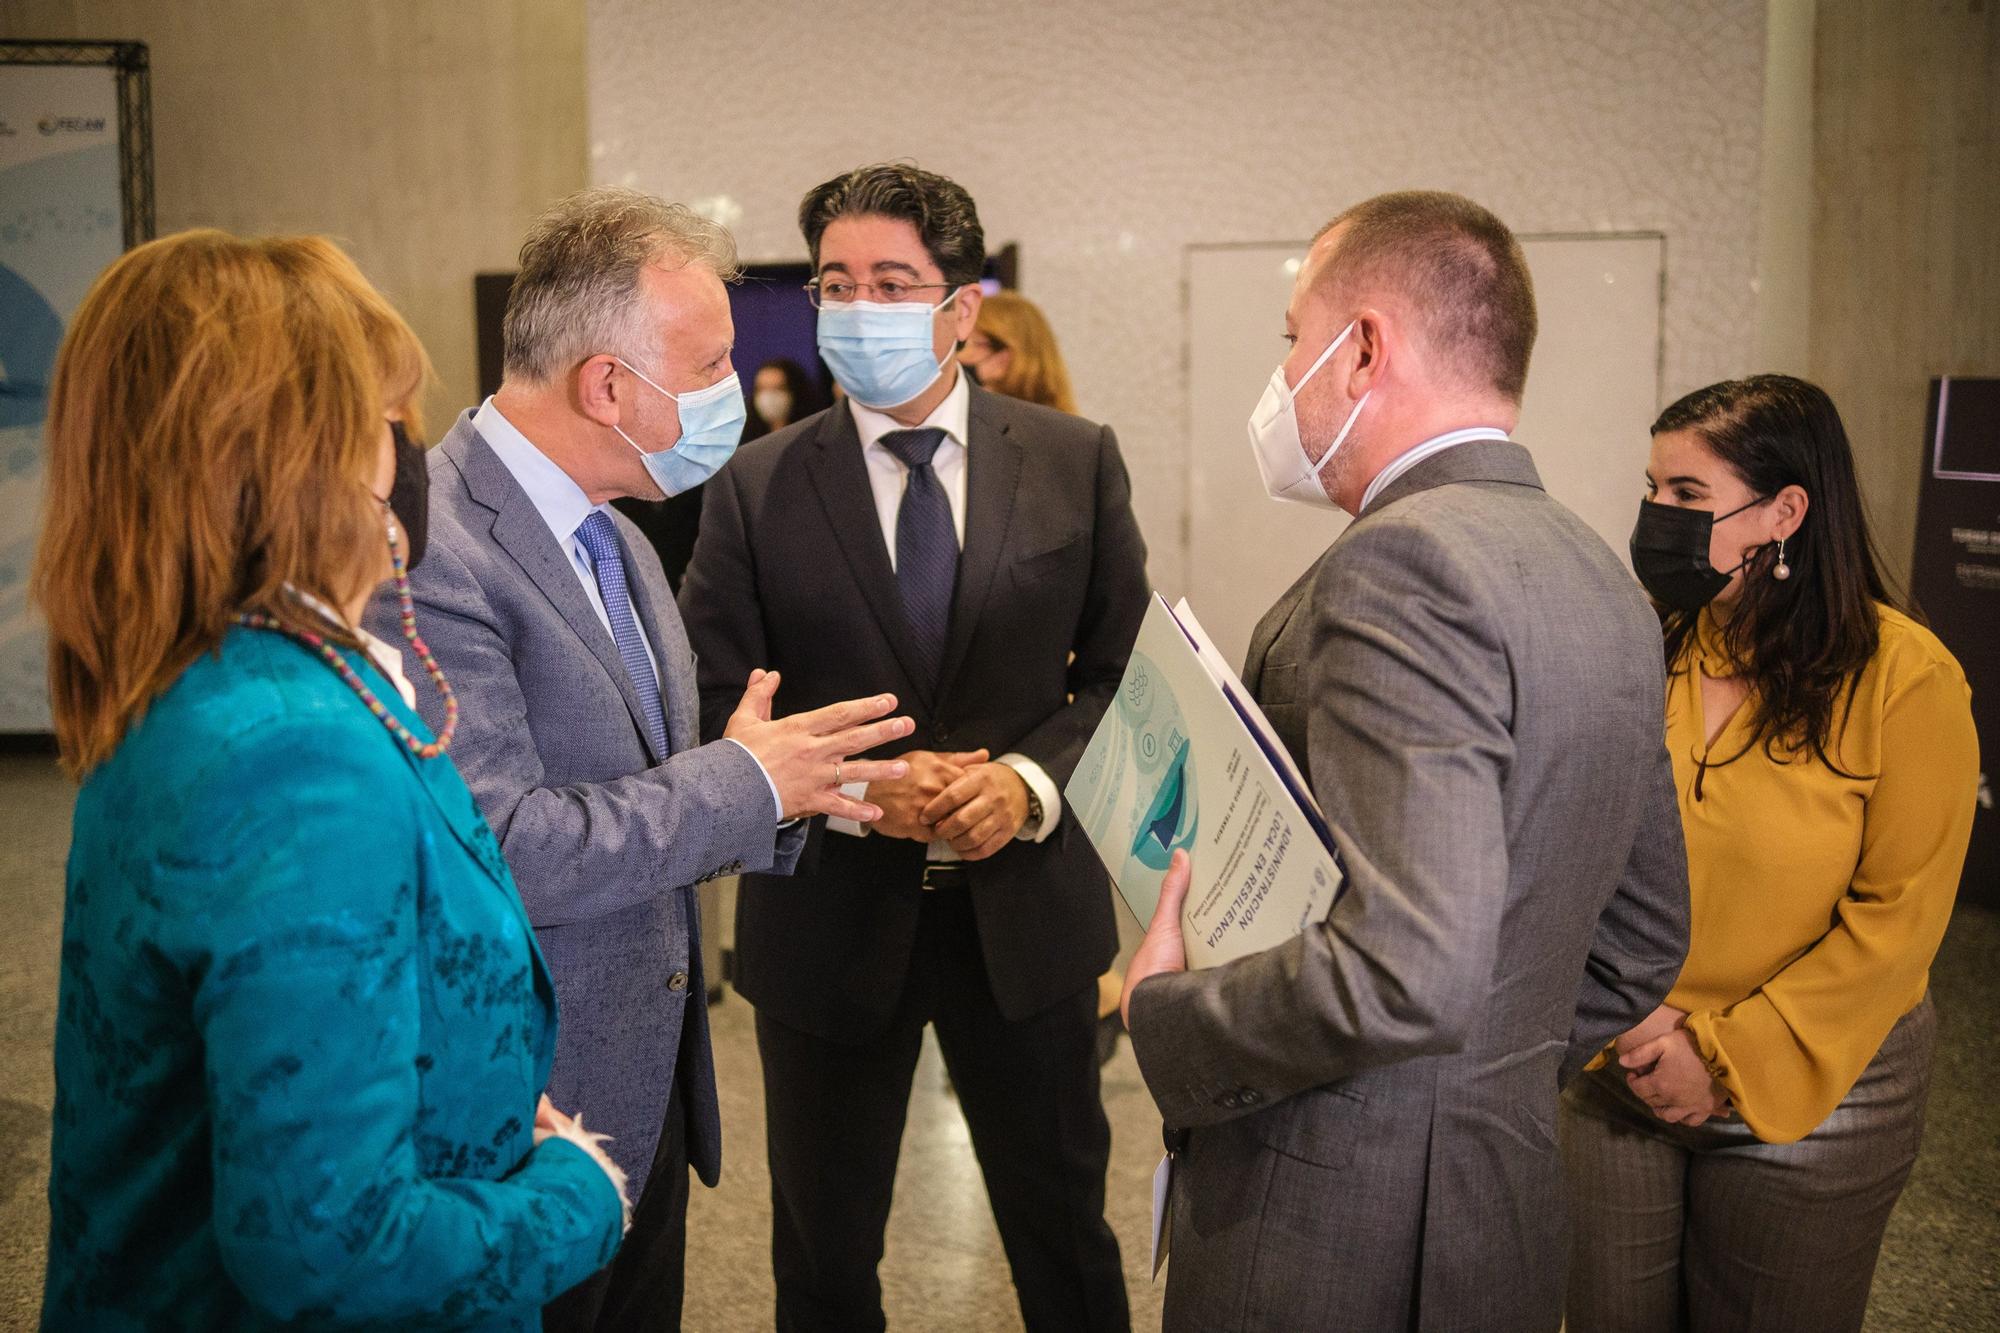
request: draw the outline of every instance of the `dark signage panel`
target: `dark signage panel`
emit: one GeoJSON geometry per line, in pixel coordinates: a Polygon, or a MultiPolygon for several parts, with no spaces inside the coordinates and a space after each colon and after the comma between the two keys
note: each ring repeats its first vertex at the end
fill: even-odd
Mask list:
{"type": "Polygon", "coordinates": [[[1932,381],[1911,591],[1934,631],[1960,661],[1970,682],[1982,762],[1979,803],[1961,889],[1961,900],[2000,908],[2000,811],[1996,811],[1993,772],[2000,749],[2000,378],[1949,378],[1932,381]]]}

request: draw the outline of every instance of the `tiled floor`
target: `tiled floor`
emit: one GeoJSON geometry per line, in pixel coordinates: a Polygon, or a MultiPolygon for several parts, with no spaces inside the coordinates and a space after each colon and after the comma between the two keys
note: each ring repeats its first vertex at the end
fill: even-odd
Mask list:
{"type": "MultiPolygon", "coordinates": [[[[934,1043],[927,1039],[916,1077],[881,1276],[891,1328],[954,1330],[1001,1330],[1021,1328],[1004,1257],[962,1118],[946,1087],[944,1069],[934,1043]]],[[[686,1326],[692,1330],[769,1329],[774,1305],[769,1262],[769,1180],[763,1157],[762,1087],[750,1006],[733,994],[712,1010],[718,1052],[725,1140],[723,1179],[714,1192],[695,1187],[690,1208],[686,1326]]],[[[1104,1073],[1104,1097],[1114,1133],[1108,1209],[1122,1249],[1135,1328],[1158,1328],[1162,1288],[1146,1281],[1150,1227],[1150,1179],[1161,1153],[1159,1125],[1127,1043],[1121,1040],[1117,1056],[1104,1073]]]]}
{"type": "MultiPolygon", "coordinates": [[[[1962,908],[1933,975],[1943,1036],[1923,1156],[1894,1220],[1878,1275],[1868,1328],[1876,1331],[2000,1328],[2000,1119],[1989,1091],[2000,1058],[2000,915],[1962,908]]],[[[8,943],[0,955],[0,1316],[0,1328],[32,1328],[37,1310],[46,1225],[47,1120],[53,1092],[48,1049],[53,1013],[61,887],[71,791],[45,760],[0,759],[0,926],[8,943]]],[[[934,1050],[927,1050],[918,1072],[882,1275],[892,1329],[1005,1330],[1020,1327],[1003,1258],[960,1118],[934,1050]]],[[[761,1090],[748,1005],[731,995],[714,1010],[726,1138],[723,1183],[715,1192],[696,1188],[691,1208],[686,1325],[691,1330],[754,1330],[771,1325],[767,1182],[763,1164],[761,1090]]],[[[1157,1328],[1161,1292],[1143,1276],[1149,1228],[1150,1175],[1159,1153],[1158,1120],[1123,1042],[1103,1086],[1114,1132],[1110,1217],[1123,1246],[1136,1328],[1157,1328]]]]}

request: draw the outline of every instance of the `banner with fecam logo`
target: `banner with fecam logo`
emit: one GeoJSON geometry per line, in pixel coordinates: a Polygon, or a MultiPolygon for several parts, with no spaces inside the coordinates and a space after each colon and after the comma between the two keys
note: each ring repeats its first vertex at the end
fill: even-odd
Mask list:
{"type": "Polygon", "coordinates": [[[43,472],[42,434],[54,357],[68,319],[97,275],[124,250],[117,72],[109,66],[0,64],[0,732],[45,732],[50,725],[45,679],[45,634],[27,601],[27,582],[37,540],[43,472]]]}

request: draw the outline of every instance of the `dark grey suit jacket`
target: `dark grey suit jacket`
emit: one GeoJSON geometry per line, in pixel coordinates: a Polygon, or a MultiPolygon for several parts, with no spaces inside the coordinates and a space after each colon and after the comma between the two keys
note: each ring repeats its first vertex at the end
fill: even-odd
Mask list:
{"type": "Polygon", "coordinates": [[[1528,453],[1512,443],[1472,442],[1431,457],[1391,484],[1264,619],[1255,636],[1244,679],[1308,773],[1349,869],[1349,887],[1324,924],[1277,948],[1223,967],[1145,981],[1131,1003],[1134,1051],[1169,1127],[1191,1127],[1178,1172],[1167,1318],[1169,1328],[1556,1329],[1561,1313],[1566,1237],[1555,1131],[1558,1084],[1667,995],[1686,953],[1688,899],[1682,835],[1663,735],[1664,678],[1658,624],[1635,583],[1600,539],[1543,491],[1528,453]]]}
{"type": "MultiPolygon", "coordinates": [[[[789,712],[889,690],[918,725],[914,737],[888,748],[1022,752],[1064,785],[1120,680],[1146,604],[1145,548],[1130,508],[1128,475],[1109,428],[973,387],[969,412],[966,528],[941,682],[922,681],[850,409],[840,405],[743,447],[706,490],[702,523],[680,602],[697,649],[707,734],[715,734],[752,666],[781,671],[777,705],[789,712]]],[[[917,924],[925,848],[912,840],[818,832],[796,877],[746,876],[738,902],[735,985],[759,1010],[789,1027],[834,1040],[863,1041],[887,1028],[902,993],[917,924]]],[[[1017,841],[967,870],[982,951],[998,1007],[1017,1021],[1085,988],[1110,964],[1117,944],[1108,878],[1088,839],[1066,812],[1059,829],[1041,844],[1017,841]]]]}
{"type": "MultiPolygon", "coordinates": [[[[746,869],[788,869],[805,843],[803,825],[779,837],[770,785],[752,757],[732,741],[701,747],[694,663],[667,580],[650,545],[626,517],[616,516],[633,605],[659,665],[669,753],[653,753],[636,690],[567,555],[511,472],[474,429],[466,412],[430,456],[429,539],[426,558],[412,577],[419,628],[461,704],[457,737],[449,753],[500,840],[555,982],[560,1032],[548,1091],[560,1110],[583,1113],[587,1128],[614,1136],[608,1151],[630,1178],[635,1203],[649,1173],[674,1077],[681,1077],[691,1163],[710,1186],[720,1173],[720,1136],[694,891],[696,881],[746,869]]],[[[442,722],[442,702],[427,676],[405,651],[421,714],[435,728],[442,722]]],[[[391,643],[402,644],[393,598],[383,595],[370,610],[369,629],[391,643]]]]}

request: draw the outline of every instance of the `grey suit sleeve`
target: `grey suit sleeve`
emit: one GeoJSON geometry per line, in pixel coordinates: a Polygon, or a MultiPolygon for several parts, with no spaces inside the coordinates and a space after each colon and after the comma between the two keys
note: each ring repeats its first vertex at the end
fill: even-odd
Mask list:
{"type": "Polygon", "coordinates": [[[1059,788],[1067,783],[1120,683],[1145,612],[1149,587],[1146,571],[1146,547],[1132,510],[1129,476],[1111,428],[1100,428],[1093,522],[1091,571],[1068,674],[1069,700],[1009,747],[1038,763],[1059,788]]]}
{"type": "Polygon", "coordinates": [[[1364,1069],[1462,1048],[1490,990],[1509,867],[1502,804],[1502,778],[1512,761],[1511,675],[1492,609],[1477,604],[1465,559],[1422,531],[1385,517],[1353,530],[1323,567],[1311,594],[1309,747],[1314,785],[1347,866],[1349,883],[1325,922],[1270,950],[1216,968],[1154,977],[1139,985],[1131,1004],[1132,1046],[1169,1127],[1218,1123],[1364,1069]]]}
{"type": "Polygon", "coordinates": [[[1671,991],[1685,959],[1689,935],[1689,888],[1683,830],[1670,758],[1663,744],[1655,750],[1643,780],[1643,802],[1631,852],[1617,889],[1599,917],[1578,998],[1575,1021],[1558,1079],[1566,1085],[1600,1049],[1650,1014],[1671,991]]]}
{"type": "MultiPolygon", "coordinates": [[[[656,767],[608,782],[549,785],[529,724],[529,712],[508,650],[476,578],[448,547],[433,543],[416,590],[420,630],[461,701],[457,738],[449,752],[500,842],[534,926],[560,925],[600,917],[720,873],[768,870],[780,850],[767,780],[754,759],[738,744],[717,743],[681,752],[656,767]]],[[[435,727],[442,718],[442,703],[428,679],[413,672],[423,717],[435,727]]]]}

